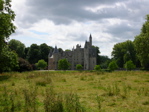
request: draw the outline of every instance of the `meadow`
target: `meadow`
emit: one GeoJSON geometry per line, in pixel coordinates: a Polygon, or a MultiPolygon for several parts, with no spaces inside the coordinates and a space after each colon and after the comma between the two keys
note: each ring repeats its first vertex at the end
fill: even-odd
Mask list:
{"type": "Polygon", "coordinates": [[[145,71],[123,71],[107,72],[85,71],[79,72],[81,71],[32,71],[34,72],[29,72],[17,73],[19,72],[4,73],[0,74],[0,112],[149,112],[149,72],[145,71]]]}

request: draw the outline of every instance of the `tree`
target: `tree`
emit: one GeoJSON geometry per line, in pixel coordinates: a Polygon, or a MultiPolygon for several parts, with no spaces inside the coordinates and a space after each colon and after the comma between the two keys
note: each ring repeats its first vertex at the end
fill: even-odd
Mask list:
{"type": "Polygon", "coordinates": [[[15,18],[15,14],[14,11],[11,10],[11,6],[10,2],[12,1],[8,0],[3,1],[5,0],[0,0],[0,56],[1,58],[1,53],[3,48],[5,45],[5,40],[8,39],[8,38],[11,34],[15,32],[16,27],[14,26],[13,22],[15,18]]]}
{"type": "Polygon", "coordinates": [[[46,44],[44,43],[40,45],[39,48],[39,55],[40,59],[42,59],[47,62],[48,62],[48,58],[47,57],[49,53],[50,49],[52,49],[52,47],[50,47],[46,44]]]}
{"type": "Polygon", "coordinates": [[[31,71],[32,69],[32,67],[28,61],[22,58],[19,58],[18,62],[19,60],[19,66],[18,71],[20,72],[27,71],[31,71]]]}
{"type": "Polygon", "coordinates": [[[0,73],[7,71],[12,71],[17,69],[18,67],[18,57],[16,53],[10,50],[8,46],[4,46],[1,53],[2,54],[0,58],[0,73]]]}
{"type": "Polygon", "coordinates": [[[149,69],[149,15],[147,15],[146,18],[147,21],[143,24],[141,31],[141,33],[135,37],[134,43],[137,53],[138,59],[140,60],[141,64],[144,69],[149,69]]]}
{"type": "Polygon", "coordinates": [[[33,64],[37,63],[38,61],[39,59],[40,61],[39,50],[39,46],[37,44],[33,44],[29,47],[31,48],[29,49],[27,58],[30,63],[33,64]]]}
{"type": "Polygon", "coordinates": [[[99,56],[100,58],[100,62],[99,60],[100,64],[100,66],[103,70],[104,67],[104,69],[108,68],[108,65],[110,61],[110,57],[109,59],[108,56],[101,55],[99,56]]]}
{"type": "Polygon", "coordinates": [[[41,71],[41,69],[45,69],[47,66],[47,62],[46,62],[42,59],[37,62],[39,63],[36,63],[36,65],[41,71]]]}
{"type": "Polygon", "coordinates": [[[21,42],[18,40],[13,39],[9,41],[9,45],[10,49],[14,50],[18,55],[20,57],[24,58],[25,50],[25,45],[21,42]]]}
{"type": "Polygon", "coordinates": [[[124,64],[124,68],[126,68],[126,70],[131,70],[136,68],[136,67],[130,59],[129,61],[128,61],[124,64]]]}
{"type": "Polygon", "coordinates": [[[124,64],[125,63],[130,60],[132,60],[134,64],[135,62],[136,64],[136,51],[134,45],[134,43],[132,41],[128,40],[127,41],[120,43],[115,44],[113,48],[112,54],[114,61],[115,59],[117,63],[118,65],[118,66],[122,68],[124,64]]]}
{"type": "Polygon", "coordinates": [[[98,71],[102,70],[101,69],[100,65],[95,65],[94,70],[98,71]]]}
{"type": "Polygon", "coordinates": [[[15,14],[14,11],[11,10],[11,7],[10,0],[0,0],[0,72],[13,70],[17,65],[17,55],[9,49],[6,43],[6,39],[8,39],[11,34],[15,32],[16,27],[14,26],[13,22],[15,18],[15,14]]]}
{"type": "Polygon", "coordinates": [[[58,69],[63,70],[68,70],[70,66],[70,64],[67,59],[63,58],[65,59],[60,59],[58,62],[58,69]]]}
{"type": "Polygon", "coordinates": [[[77,70],[82,70],[83,68],[83,66],[81,64],[77,64],[76,67],[77,70]]]}
{"type": "Polygon", "coordinates": [[[100,64],[100,55],[99,57],[100,51],[98,46],[93,46],[91,47],[96,48],[97,57],[96,55],[97,59],[97,64],[100,64]]]}
{"type": "Polygon", "coordinates": [[[112,71],[116,70],[117,68],[118,70],[118,66],[116,62],[117,61],[111,61],[108,66],[108,69],[112,71]]]}
{"type": "Polygon", "coordinates": [[[24,59],[27,59],[28,57],[28,52],[30,48],[31,47],[26,47],[24,51],[24,59]]]}

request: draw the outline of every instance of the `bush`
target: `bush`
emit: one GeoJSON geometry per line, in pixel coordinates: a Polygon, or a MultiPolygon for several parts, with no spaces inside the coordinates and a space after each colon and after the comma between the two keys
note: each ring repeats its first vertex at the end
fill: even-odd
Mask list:
{"type": "Polygon", "coordinates": [[[77,64],[76,67],[77,70],[82,70],[83,68],[83,66],[81,64],[77,64]]]}
{"type": "Polygon", "coordinates": [[[129,61],[128,61],[124,64],[124,68],[126,68],[126,70],[131,70],[136,68],[136,67],[130,59],[129,61]]]}
{"type": "Polygon", "coordinates": [[[19,58],[18,62],[19,60],[19,67],[18,71],[20,72],[27,71],[31,71],[32,69],[32,67],[28,61],[22,58],[19,58]]]}
{"type": "Polygon", "coordinates": [[[101,69],[100,65],[95,65],[94,70],[98,71],[102,70],[101,69]]]}
{"type": "Polygon", "coordinates": [[[117,69],[118,69],[118,65],[117,65],[116,61],[113,61],[109,63],[108,68],[109,70],[113,71],[117,69]]]}
{"type": "Polygon", "coordinates": [[[46,68],[47,66],[47,62],[46,62],[42,59],[37,62],[39,63],[36,63],[37,68],[39,68],[41,70],[46,68]]]}
{"type": "Polygon", "coordinates": [[[67,59],[60,59],[58,62],[58,69],[63,70],[68,70],[70,66],[70,64],[67,59]]]}

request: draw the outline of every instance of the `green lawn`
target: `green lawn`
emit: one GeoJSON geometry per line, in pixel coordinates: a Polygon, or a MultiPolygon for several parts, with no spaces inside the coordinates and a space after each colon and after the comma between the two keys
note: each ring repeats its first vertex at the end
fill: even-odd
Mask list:
{"type": "Polygon", "coordinates": [[[106,73],[101,73],[86,71],[81,72],[77,71],[33,71],[35,72],[13,73],[6,73],[0,74],[0,112],[85,112],[143,112],[149,112],[149,72],[143,71],[117,71],[109,73],[105,72],[106,73]]]}

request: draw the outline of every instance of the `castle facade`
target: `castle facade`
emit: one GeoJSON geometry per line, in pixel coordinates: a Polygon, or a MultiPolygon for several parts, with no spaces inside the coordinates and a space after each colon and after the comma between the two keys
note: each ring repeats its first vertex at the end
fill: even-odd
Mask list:
{"type": "Polygon", "coordinates": [[[93,70],[95,66],[97,63],[97,52],[96,48],[92,46],[92,36],[90,35],[89,39],[90,40],[85,42],[84,48],[81,48],[81,45],[77,44],[75,49],[74,47],[72,50],[73,51],[65,51],[59,52],[57,48],[57,45],[54,50],[54,51],[49,53],[48,58],[48,70],[58,70],[58,62],[61,58],[62,59],[66,58],[71,65],[70,68],[71,70],[75,70],[77,64],[81,64],[82,65],[84,70],[93,70]]]}

